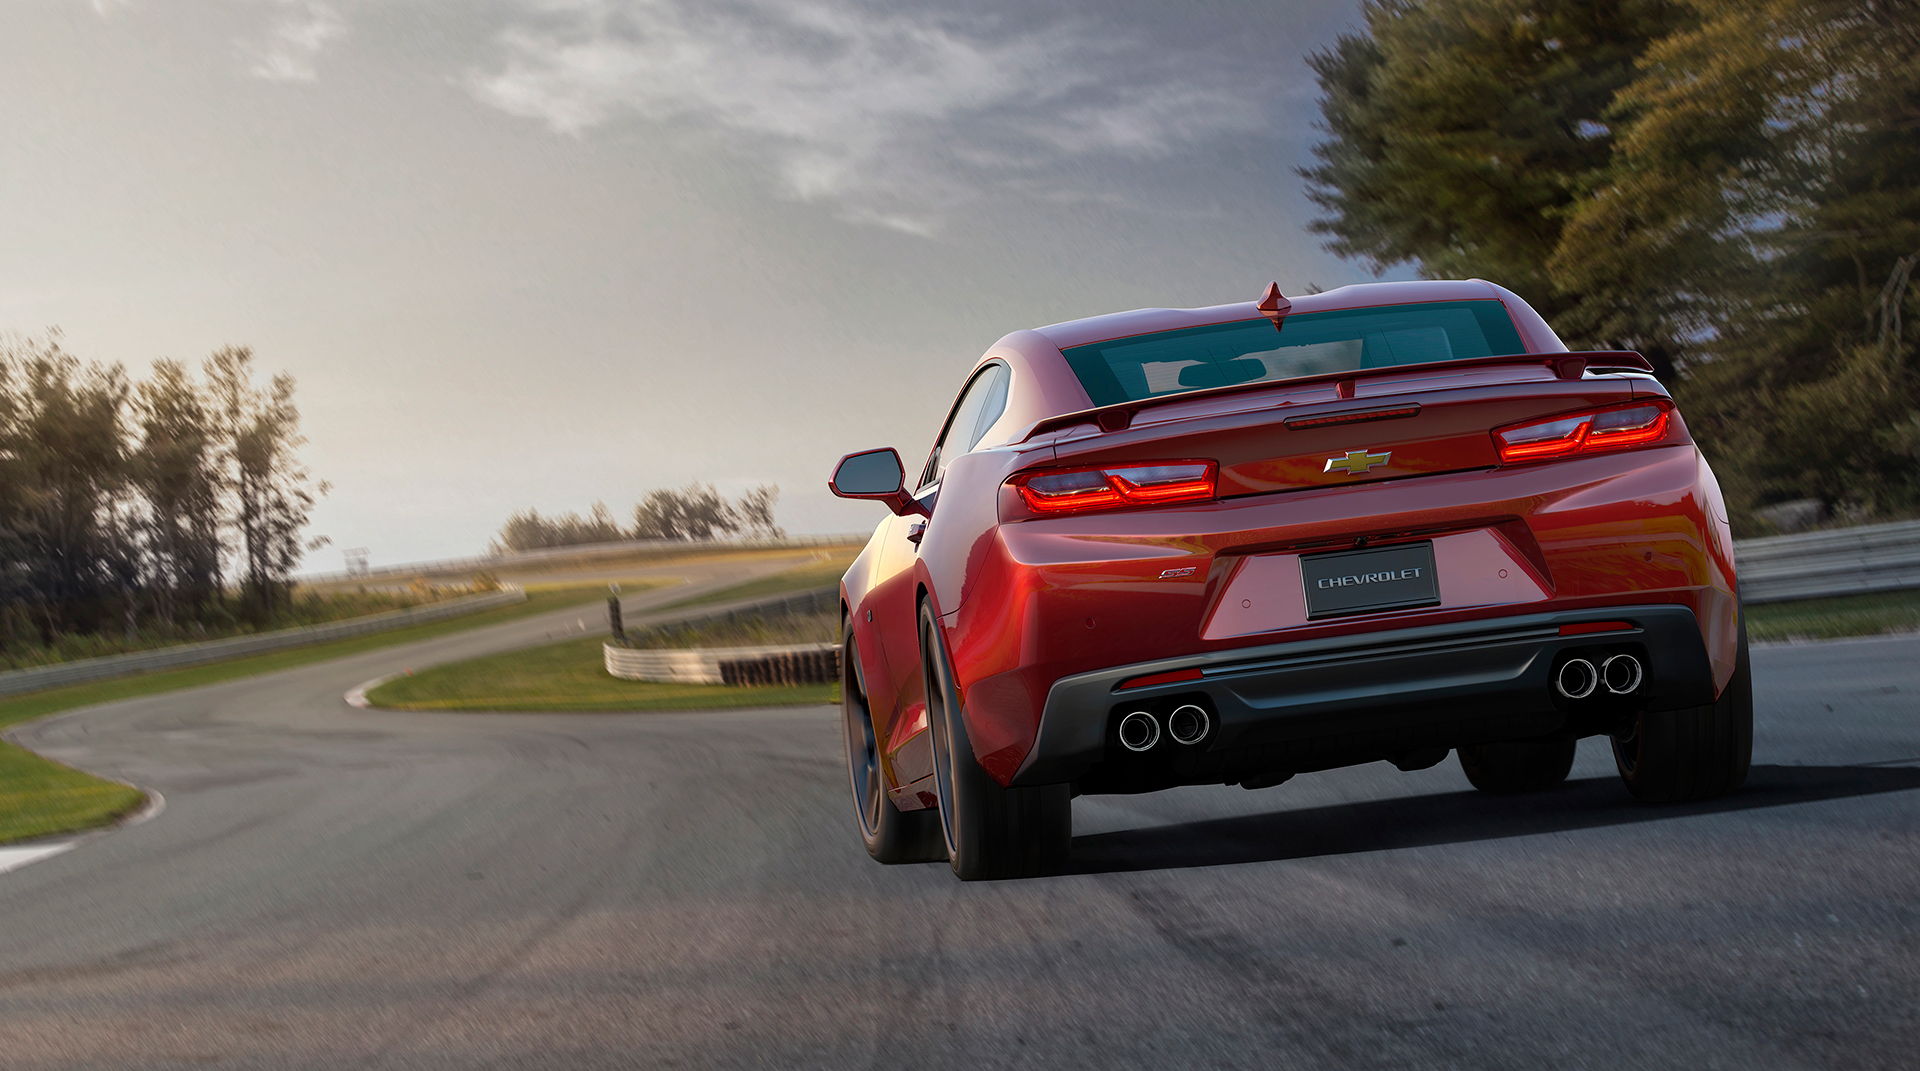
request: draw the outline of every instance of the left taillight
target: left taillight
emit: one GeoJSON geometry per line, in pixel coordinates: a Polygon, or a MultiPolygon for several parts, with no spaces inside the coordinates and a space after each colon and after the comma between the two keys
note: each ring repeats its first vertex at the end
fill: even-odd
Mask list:
{"type": "Polygon", "coordinates": [[[1653,399],[1494,428],[1492,434],[1502,463],[1535,461],[1636,447],[1661,442],[1667,438],[1673,407],[1666,399],[1653,399]]]}
{"type": "Polygon", "coordinates": [[[1010,481],[1027,507],[1037,514],[1054,514],[1212,500],[1215,496],[1217,466],[1214,461],[1187,460],[1094,466],[1023,473],[1010,481]]]}

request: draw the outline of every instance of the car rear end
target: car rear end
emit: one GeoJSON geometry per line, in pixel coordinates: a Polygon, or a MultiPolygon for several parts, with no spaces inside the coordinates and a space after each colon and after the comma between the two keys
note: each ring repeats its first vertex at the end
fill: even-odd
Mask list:
{"type": "Polygon", "coordinates": [[[1709,705],[1734,673],[1738,619],[1729,529],[1714,478],[1664,389],[1628,354],[1535,353],[1544,324],[1512,296],[1483,285],[1449,301],[1381,302],[1378,287],[1351,310],[1330,299],[1271,325],[1250,307],[1217,323],[1101,338],[1099,323],[1048,329],[1096,407],[1037,425],[1019,450],[1050,443],[1052,458],[999,480],[999,522],[974,553],[951,635],[980,763],[1002,785],[1075,782],[1082,792],[1144,791],[1184,783],[1272,784],[1298,772],[1386,759],[1414,769],[1472,743],[1613,732],[1637,711],[1709,705]]]}

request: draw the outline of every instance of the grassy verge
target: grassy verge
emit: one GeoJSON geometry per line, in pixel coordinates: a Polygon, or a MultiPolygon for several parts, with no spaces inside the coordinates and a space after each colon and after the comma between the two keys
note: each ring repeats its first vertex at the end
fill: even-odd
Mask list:
{"type": "Polygon", "coordinates": [[[801,565],[780,573],[693,598],[672,603],[649,611],[704,605],[757,597],[770,597],[801,592],[837,584],[858,553],[859,548],[833,550],[828,557],[801,565]]]}
{"type": "Polygon", "coordinates": [[[838,702],[837,687],[826,684],[759,688],[629,681],[613,677],[605,671],[601,638],[585,638],[435,667],[388,683],[368,693],[375,706],[420,711],[678,711],[838,702]]]}
{"type": "MultiPolygon", "coordinates": [[[[445,620],[312,646],[240,658],[213,664],[65,687],[0,699],[0,727],[74,708],[218,683],[507,621],[590,602],[605,595],[604,584],[532,591],[527,602],[445,620]]],[[[138,791],[56,764],[8,743],[0,742],[0,843],[91,828],[111,822],[139,805],[142,798],[138,791]]]]}
{"type": "Polygon", "coordinates": [[[87,828],[110,822],[135,810],[144,802],[144,794],[125,785],[100,779],[46,760],[23,749],[0,742],[0,844],[87,828]]]}
{"type": "Polygon", "coordinates": [[[50,645],[43,645],[32,628],[8,630],[15,639],[0,646],[0,671],[34,668],[85,659],[161,649],[191,643],[240,637],[293,628],[320,625],[397,610],[421,607],[470,594],[467,588],[420,586],[401,591],[313,593],[297,591],[291,600],[264,620],[251,622],[236,619],[231,612],[237,608],[220,599],[206,612],[210,619],[187,625],[163,626],[146,613],[138,630],[129,635],[112,626],[98,632],[74,632],[55,634],[50,645]]]}
{"type": "Polygon", "coordinates": [[[1920,591],[1905,591],[1746,606],[1745,612],[1750,641],[1780,641],[1798,639],[1828,639],[1920,630],[1920,591]]]}

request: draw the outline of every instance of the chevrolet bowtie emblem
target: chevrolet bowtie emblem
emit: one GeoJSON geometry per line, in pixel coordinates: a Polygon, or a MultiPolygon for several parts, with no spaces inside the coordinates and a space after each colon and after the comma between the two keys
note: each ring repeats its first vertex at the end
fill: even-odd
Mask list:
{"type": "Polygon", "coordinates": [[[1391,452],[1371,453],[1365,450],[1355,450],[1343,456],[1330,458],[1326,460],[1323,472],[1329,473],[1337,471],[1355,475],[1363,474],[1373,466],[1388,464],[1391,452]]]}

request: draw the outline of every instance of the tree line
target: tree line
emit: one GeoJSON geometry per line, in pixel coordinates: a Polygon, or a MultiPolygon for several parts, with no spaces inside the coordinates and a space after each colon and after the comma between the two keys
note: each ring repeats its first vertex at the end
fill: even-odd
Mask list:
{"type": "Polygon", "coordinates": [[[230,346],[213,353],[195,371],[177,360],[159,359],[146,379],[131,378],[122,366],[84,361],[63,350],[57,330],[38,337],[0,336],[0,642],[51,647],[65,635],[147,631],[191,635],[240,623],[268,623],[290,598],[292,571],[311,544],[301,537],[312,507],[328,486],[314,480],[297,455],[302,444],[292,376],[281,374],[261,385],[250,349],[230,346]]]}
{"type": "Polygon", "coordinates": [[[1367,0],[1364,27],[1308,59],[1319,80],[1323,138],[1304,176],[1330,249],[1380,269],[1409,264],[1428,277],[1486,277],[1521,292],[1575,348],[1635,348],[1649,357],[1672,387],[1721,477],[1737,527],[1756,532],[1754,510],[1783,500],[1814,499],[1854,519],[1908,514],[1920,507],[1920,391],[1914,368],[1920,289],[1909,284],[1920,259],[1920,0],[1367,0]]]}
{"type": "Polygon", "coordinates": [[[711,484],[693,483],[679,489],[650,490],[633,509],[631,526],[622,527],[604,502],[595,502],[586,517],[574,512],[544,516],[532,508],[512,514],[489,546],[494,554],[528,550],[628,540],[705,541],[735,534],[777,539],[786,534],[773,520],[773,509],[778,497],[778,486],[762,484],[729,503],[711,484]]]}

